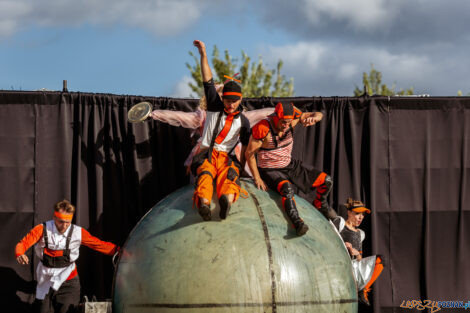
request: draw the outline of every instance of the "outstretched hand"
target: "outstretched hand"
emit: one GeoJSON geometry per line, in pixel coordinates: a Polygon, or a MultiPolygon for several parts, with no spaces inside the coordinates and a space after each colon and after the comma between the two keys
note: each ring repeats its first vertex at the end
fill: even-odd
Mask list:
{"type": "Polygon", "coordinates": [[[309,112],[307,113],[303,113],[301,116],[300,121],[302,124],[302,125],[306,127],[311,126],[315,124],[321,120],[323,116],[323,114],[319,112],[309,112]]]}
{"type": "Polygon", "coordinates": [[[194,40],[193,43],[194,46],[198,48],[199,54],[201,55],[206,52],[206,50],[204,42],[203,42],[199,40],[194,40]]]}
{"type": "Polygon", "coordinates": [[[17,257],[17,262],[22,265],[26,265],[29,264],[29,260],[27,256],[24,254],[17,257]]]}

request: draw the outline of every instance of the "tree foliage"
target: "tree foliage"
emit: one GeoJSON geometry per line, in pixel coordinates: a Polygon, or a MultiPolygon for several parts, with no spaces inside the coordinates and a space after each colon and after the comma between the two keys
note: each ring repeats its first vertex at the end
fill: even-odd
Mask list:
{"type": "Polygon", "coordinates": [[[374,68],[373,64],[371,64],[371,69],[369,73],[363,72],[363,85],[365,89],[360,88],[356,85],[354,92],[354,96],[361,96],[366,92],[368,96],[375,95],[389,96],[396,95],[414,95],[414,88],[412,87],[404,90],[402,89],[396,92],[396,82],[390,87],[382,83],[382,73],[374,68]]]}
{"type": "MultiPolygon", "coordinates": [[[[221,82],[225,81],[224,75],[231,76],[240,72],[239,78],[242,83],[243,97],[288,97],[294,95],[293,77],[287,80],[284,75],[280,75],[283,64],[282,60],[279,60],[275,69],[267,69],[260,55],[258,60],[252,62],[250,57],[242,51],[241,61],[241,65],[238,67],[238,59],[232,57],[226,49],[222,57],[218,48],[214,45],[211,62],[212,62],[212,72],[215,81],[221,82]]],[[[192,91],[199,96],[203,95],[202,79],[199,55],[197,57],[191,50],[189,53],[194,59],[196,65],[186,64],[194,81],[188,83],[192,91]]]]}

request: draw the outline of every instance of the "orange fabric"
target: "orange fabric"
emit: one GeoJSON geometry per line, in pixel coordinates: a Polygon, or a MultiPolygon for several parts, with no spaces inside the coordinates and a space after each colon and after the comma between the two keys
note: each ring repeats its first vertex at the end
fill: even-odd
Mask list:
{"type": "Polygon", "coordinates": [[[72,279],[78,275],[77,267],[75,265],[75,267],[71,273],[67,278],[66,280],[68,280],[72,279]]]}
{"type": "Polygon", "coordinates": [[[264,139],[268,134],[270,130],[269,123],[269,122],[265,119],[257,123],[252,129],[252,135],[254,139],[259,140],[264,139]]]}
{"type": "Polygon", "coordinates": [[[235,92],[223,92],[223,96],[226,96],[233,95],[241,97],[242,95],[241,93],[235,92]]]}
{"type": "MultiPolygon", "coordinates": [[[[235,81],[239,83],[241,83],[241,80],[236,79],[227,75],[224,75],[224,77],[228,79],[226,82],[229,80],[231,80],[235,81]]],[[[234,75],[234,76],[238,75],[238,73],[234,75]]]]}
{"type": "Polygon", "coordinates": [[[372,212],[368,209],[364,207],[357,207],[350,209],[355,212],[361,213],[364,212],[368,213],[372,212]]]}
{"type": "Polygon", "coordinates": [[[301,114],[302,116],[302,111],[301,111],[298,109],[294,107],[294,116],[293,118],[295,119],[300,118],[301,114]]]}
{"type": "Polygon", "coordinates": [[[280,193],[282,192],[280,191],[282,187],[284,184],[284,183],[288,183],[290,181],[286,180],[284,180],[280,182],[277,187],[277,191],[280,193]]]}
{"type": "Polygon", "coordinates": [[[56,211],[54,212],[54,216],[55,216],[60,219],[68,221],[72,221],[73,217],[73,214],[67,213],[62,213],[56,211]]]}
{"type": "Polygon", "coordinates": [[[101,253],[108,255],[112,255],[119,250],[119,247],[113,243],[109,242],[103,241],[91,235],[88,231],[83,228],[81,233],[82,237],[81,240],[81,244],[101,253]]]}
{"type": "Polygon", "coordinates": [[[210,205],[213,192],[213,176],[216,180],[217,196],[219,198],[223,195],[234,194],[234,198],[233,203],[237,200],[240,193],[240,187],[234,182],[228,179],[227,176],[229,169],[233,168],[239,176],[239,171],[226,152],[218,151],[213,148],[212,154],[211,163],[206,159],[202,165],[197,170],[198,175],[204,171],[211,173],[212,177],[206,174],[199,177],[194,194],[194,202],[198,205],[198,199],[203,198],[208,200],[210,205]],[[230,166],[226,165],[231,162],[230,166]]]}
{"type": "Polygon", "coordinates": [[[58,257],[63,256],[63,250],[52,250],[48,248],[44,248],[44,254],[46,254],[52,257],[58,257]]]}
{"type": "Polygon", "coordinates": [[[43,226],[44,225],[40,224],[36,226],[24,237],[23,237],[21,241],[16,245],[15,250],[15,256],[17,257],[24,254],[28,249],[40,240],[43,234],[43,226]]]}
{"type": "Polygon", "coordinates": [[[278,119],[291,119],[298,118],[298,112],[301,112],[297,109],[296,111],[295,105],[294,107],[293,103],[285,104],[278,102],[275,108],[275,115],[276,115],[278,119]],[[286,115],[286,112],[284,112],[284,105],[288,105],[292,106],[288,108],[286,107],[290,111],[291,108],[292,110],[292,115],[290,114],[286,115]]]}
{"type": "Polygon", "coordinates": [[[230,130],[234,117],[239,113],[237,112],[238,113],[233,113],[228,115],[226,118],[225,123],[223,128],[216,138],[214,142],[218,144],[222,143],[225,138],[230,130]]]}
{"type": "Polygon", "coordinates": [[[317,187],[323,184],[327,175],[326,173],[322,172],[317,178],[313,184],[312,187],[316,188],[317,187]]]}
{"type": "Polygon", "coordinates": [[[371,278],[364,288],[365,291],[369,291],[371,286],[376,280],[379,276],[383,270],[384,267],[383,266],[381,258],[377,256],[376,261],[376,262],[373,273],[371,278]]]}

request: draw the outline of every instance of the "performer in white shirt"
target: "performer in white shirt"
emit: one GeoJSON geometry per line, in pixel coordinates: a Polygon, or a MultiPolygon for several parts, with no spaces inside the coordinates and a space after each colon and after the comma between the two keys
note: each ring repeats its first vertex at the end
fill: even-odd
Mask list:
{"type": "Polygon", "coordinates": [[[64,313],[74,309],[78,305],[80,298],[80,283],[75,262],[79,256],[79,247],[83,245],[107,255],[114,255],[119,251],[119,247],[112,243],[103,241],[93,236],[86,230],[71,223],[76,208],[69,201],[63,200],[54,205],[53,219],[36,226],[16,245],[15,252],[16,258],[19,264],[25,265],[29,264],[29,260],[25,253],[30,247],[34,245],[35,252],[40,260],[36,272],[37,278],[36,299],[34,305],[35,311],[43,313],[52,312],[64,313]]]}
{"type": "Polygon", "coordinates": [[[222,101],[217,93],[211,71],[208,62],[205,45],[202,41],[196,40],[192,43],[197,47],[201,58],[201,71],[207,103],[207,110],[199,153],[194,158],[191,166],[193,173],[197,176],[195,192],[193,199],[203,220],[211,220],[210,202],[213,192],[213,181],[216,180],[217,195],[220,207],[220,218],[225,219],[228,214],[231,204],[236,201],[240,193],[240,186],[239,175],[245,164],[245,152],[249,139],[249,121],[241,112],[239,108],[242,98],[240,81],[232,79],[225,83],[222,92],[222,101]],[[232,153],[239,140],[242,145],[240,156],[240,163],[232,153]]]}

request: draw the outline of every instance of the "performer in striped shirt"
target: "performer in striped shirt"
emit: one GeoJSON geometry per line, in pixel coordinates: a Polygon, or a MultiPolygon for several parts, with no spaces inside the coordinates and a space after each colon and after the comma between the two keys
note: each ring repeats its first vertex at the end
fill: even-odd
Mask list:
{"type": "Polygon", "coordinates": [[[331,219],[336,217],[335,211],[329,207],[326,198],[332,187],[331,177],[325,173],[315,169],[310,169],[304,166],[301,161],[292,159],[293,135],[293,128],[300,123],[305,127],[313,125],[321,120],[323,116],[320,112],[302,112],[291,103],[280,103],[276,105],[275,112],[254,126],[246,152],[246,159],[252,173],[256,187],[265,190],[269,187],[279,192],[282,197],[283,206],[298,235],[303,235],[308,231],[308,227],[300,217],[294,199],[294,186],[306,193],[316,188],[316,197],[313,204],[326,218],[331,219]]]}

